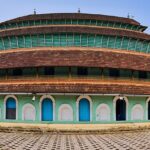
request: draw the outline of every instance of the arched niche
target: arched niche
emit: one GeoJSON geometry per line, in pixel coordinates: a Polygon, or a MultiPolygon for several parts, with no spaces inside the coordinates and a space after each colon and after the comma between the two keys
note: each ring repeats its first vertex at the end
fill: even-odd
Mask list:
{"type": "Polygon", "coordinates": [[[135,104],[137,105],[133,106],[131,113],[131,120],[143,120],[144,118],[144,110],[142,105],[140,104],[135,104]]]}
{"type": "Polygon", "coordinates": [[[58,117],[59,121],[73,121],[73,111],[72,107],[68,104],[62,104],[59,109],[59,115],[58,113],[59,116],[58,117]]]}
{"type": "Polygon", "coordinates": [[[35,121],[36,113],[35,107],[31,104],[29,102],[27,105],[26,103],[23,107],[22,114],[22,119],[26,121],[35,121]]]}
{"type": "Polygon", "coordinates": [[[110,109],[108,105],[106,104],[101,104],[97,107],[96,112],[96,121],[110,121],[110,109]]]}

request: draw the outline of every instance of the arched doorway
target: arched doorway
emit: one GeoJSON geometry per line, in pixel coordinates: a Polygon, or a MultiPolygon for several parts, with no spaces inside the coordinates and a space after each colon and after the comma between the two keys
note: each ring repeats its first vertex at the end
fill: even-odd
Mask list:
{"type": "Polygon", "coordinates": [[[7,99],[6,102],[6,119],[10,119],[15,120],[16,118],[16,100],[13,98],[11,97],[7,99]]]}
{"type": "Polygon", "coordinates": [[[97,107],[96,112],[96,121],[109,121],[110,119],[110,109],[108,105],[106,104],[101,104],[97,107]]]}
{"type": "Polygon", "coordinates": [[[51,99],[47,98],[46,98],[42,100],[41,107],[41,120],[44,121],[53,121],[53,101],[51,99]]]}
{"type": "Polygon", "coordinates": [[[150,120],[150,99],[148,102],[148,120],[150,120]]]}
{"type": "Polygon", "coordinates": [[[121,99],[118,99],[116,102],[116,121],[122,121],[126,120],[126,101],[123,99],[125,98],[121,99]]]}
{"type": "Polygon", "coordinates": [[[23,115],[22,113],[23,117],[23,120],[32,121],[36,120],[35,119],[36,114],[35,109],[35,107],[31,104],[26,104],[25,106],[24,104],[23,111],[23,115]]]}
{"type": "Polygon", "coordinates": [[[60,121],[73,121],[73,111],[71,106],[67,104],[62,104],[59,109],[59,116],[58,117],[60,121]]]}
{"type": "Polygon", "coordinates": [[[79,121],[90,121],[90,103],[88,99],[84,98],[80,100],[79,103],[79,121]]]}

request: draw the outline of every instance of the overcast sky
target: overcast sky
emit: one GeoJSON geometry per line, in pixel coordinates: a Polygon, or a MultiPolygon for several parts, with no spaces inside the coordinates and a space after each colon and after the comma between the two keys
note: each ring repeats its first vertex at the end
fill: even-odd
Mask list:
{"type": "MultiPolygon", "coordinates": [[[[28,15],[33,13],[34,8],[36,8],[38,14],[39,13],[44,13],[65,12],[77,12],[78,8],[80,8],[82,13],[92,13],[110,15],[112,15],[126,17],[129,12],[131,16],[134,16],[134,19],[138,21],[143,25],[150,27],[150,0],[0,0],[0,22],[10,19],[25,15],[28,15]]],[[[146,32],[150,33],[150,29],[148,29],[146,32]]]]}

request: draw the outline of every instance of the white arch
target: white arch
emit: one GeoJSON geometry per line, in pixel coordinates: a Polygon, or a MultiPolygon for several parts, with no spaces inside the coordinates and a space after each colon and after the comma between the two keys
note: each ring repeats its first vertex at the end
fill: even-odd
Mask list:
{"type": "Polygon", "coordinates": [[[51,100],[52,100],[53,104],[53,121],[55,121],[55,99],[50,95],[44,95],[42,96],[41,96],[39,104],[40,110],[40,121],[42,121],[42,101],[47,98],[51,100]]]}
{"type": "Polygon", "coordinates": [[[73,111],[72,107],[68,104],[63,104],[59,107],[59,111],[58,116],[59,121],[73,121],[73,111]]]}
{"type": "Polygon", "coordinates": [[[90,121],[92,121],[92,100],[90,96],[84,95],[82,95],[78,97],[76,103],[76,110],[77,108],[76,115],[77,121],[79,121],[79,101],[82,99],[87,99],[90,103],[90,121]]]}
{"type": "Polygon", "coordinates": [[[108,105],[103,103],[104,104],[101,104],[97,107],[96,112],[96,121],[110,121],[110,109],[108,105]]]}
{"type": "Polygon", "coordinates": [[[142,105],[141,104],[137,104],[133,106],[131,114],[131,120],[143,120],[144,118],[144,110],[142,105]]]}
{"type": "Polygon", "coordinates": [[[5,95],[4,102],[4,119],[6,119],[6,102],[9,98],[13,98],[16,102],[16,121],[18,118],[18,100],[16,96],[14,95],[7,95],[6,97],[5,95]]]}
{"type": "Polygon", "coordinates": [[[22,111],[22,120],[35,121],[36,113],[36,112],[35,108],[32,104],[28,103],[24,105],[22,111]]]}
{"type": "Polygon", "coordinates": [[[146,120],[148,120],[148,104],[150,100],[150,96],[146,101],[146,109],[145,114],[146,112],[145,116],[146,114],[146,120]]]}
{"type": "MultiPolygon", "coordinates": [[[[115,122],[116,120],[116,103],[119,98],[120,100],[120,96],[116,96],[115,98],[114,96],[113,103],[113,108],[114,112],[113,110],[114,117],[115,122]]],[[[128,120],[128,104],[129,106],[128,98],[124,96],[122,98],[125,100],[126,104],[126,120],[128,120]]]]}

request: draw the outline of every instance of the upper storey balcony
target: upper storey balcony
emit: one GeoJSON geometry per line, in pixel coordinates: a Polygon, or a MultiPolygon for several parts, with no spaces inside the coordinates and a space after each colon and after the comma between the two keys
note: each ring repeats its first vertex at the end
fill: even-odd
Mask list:
{"type": "Polygon", "coordinates": [[[95,94],[93,93],[100,94],[118,94],[116,93],[125,94],[139,94],[146,95],[150,94],[150,72],[142,71],[138,71],[119,69],[100,68],[80,67],[39,67],[37,68],[26,68],[10,69],[6,69],[0,70],[0,91],[3,93],[11,91],[11,92],[36,93],[74,93],[88,93],[95,94]]]}
{"type": "Polygon", "coordinates": [[[107,81],[119,80],[135,81],[150,81],[150,71],[136,71],[128,69],[117,69],[109,68],[89,67],[55,67],[49,66],[51,67],[38,67],[22,68],[4,69],[0,69],[0,80],[1,82],[5,81],[26,80],[38,80],[50,80],[54,79],[55,81],[58,80],[58,81],[62,79],[68,80],[81,81],[93,81],[109,80],[107,81]]]}
{"type": "Polygon", "coordinates": [[[101,15],[73,13],[61,13],[59,14],[48,14],[32,15],[21,17],[4,22],[0,24],[0,50],[18,49],[23,48],[46,47],[88,47],[101,48],[118,49],[129,50],[148,53],[150,52],[150,35],[143,32],[147,27],[142,26],[140,23],[132,19],[119,17],[101,15]]]}

